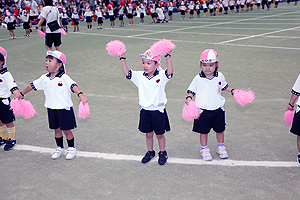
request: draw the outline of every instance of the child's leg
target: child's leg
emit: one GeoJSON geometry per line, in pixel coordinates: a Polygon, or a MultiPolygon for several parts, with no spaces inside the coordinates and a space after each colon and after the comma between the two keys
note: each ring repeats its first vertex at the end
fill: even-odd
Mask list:
{"type": "Polygon", "coordinates": [[[13,122],[7,124],[5,124],[7,128],[8,135],[8,139],[15,140],[15,126],[13,122]]]}
{"type": "Polygon", "coordinates": [[[223,144],[224,142],[224,132],[220,132],[222,133],[216,133],[216,137],[218,142],[219,143],[223,144]]]}
{"type": "Polygon", "coordinates": [[[200,143],[202,147],[207,146],[208,136],[208,134],[200,134],[200,143]]]}
{"type": "Polygon", "coordinates": [[[5,124],[3,124],[0,120],[0,134],[1,138],[6,140],[7,138],[7,128],[5,124]]]}
{"type": "Polygon", "coordinates": [[[165,136],[163,135],[156,135],[156,136],[158,140],[159,147],[161,152],[165,151],[165,145],[166,141],[165,140],[165,136]]]}
{"type": "Polygon", "coordinates": [[[149,132],[151,133],[146,133],[146,141],[147,147],[149,151],[153,151],[153,136],[154,132],[149,132]]]}
{"type": "Polygon", "coordinates": [[[68,146],[66,157],[67,160],[71,160],[72,159],[76,156],[76,149],[74,145],[74,138],[73,134],[71,130],[63,130],[64,134],[66,135],[68,146]]]}
{"type": "Polygon", "coordinates": [[[300,136],[297,136],[297,145],[298,151],[300,154],[300,136]]]}

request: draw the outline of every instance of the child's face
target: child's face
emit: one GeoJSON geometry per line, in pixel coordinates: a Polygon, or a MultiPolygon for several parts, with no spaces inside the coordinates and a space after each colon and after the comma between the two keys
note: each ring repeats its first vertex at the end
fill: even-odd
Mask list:
{"type": "Polygon", "coordinates": [[[142,67],[144,71],[144,72],[148,74],[148,77],[152,77],[157,67],[159,66],[158,63],[152,60],[148,59],[142,58],[142,67]]]}
{"type": "Polygon", "coordinates": [[[217,63],[201,63],[201,66],[202,70],[206,76],[206,77],[210,78],[213,77],[215,71],[217,66],[217,63]]]}
{"type": "Polygon", "coordinates": [[[57,59],[53,57],[51,58],[52,57],[47,57],[46,60],[46,69],[49,73],[53,73],[58,71],[57,69],[61,67],[62,64],[58,62],[57,63],[57,59]]]}

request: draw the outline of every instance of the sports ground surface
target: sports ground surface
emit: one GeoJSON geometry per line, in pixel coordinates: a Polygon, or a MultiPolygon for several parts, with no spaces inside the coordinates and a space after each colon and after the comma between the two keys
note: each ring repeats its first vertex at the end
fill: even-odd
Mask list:
{"type": "MultiPolygon", "coordinates": [[[[67,72],[76,82],[89,100],[91,115],[86,119],[77,121],[78,128],[74,130],[75,144],[78,151],[78,156],[69,162],[63,157],[54,161],[50,157],[55,148],[54,134],[48,127],[46,111],[44,107],[44,96],[42,91],[32,92],[25,96],[35,107],[39,114],[29,120],[18,117],[15,122],[17,145],[14,150],[7,152],[0,150],[1,174],[0,186],[1,194],[0,199],[299,199],[300,192],[299,167],[296,161],[296,137],[289,132],[290,127],[284,124],[283,117],[291,95],[290,91],[299,73],[300,33],[300,15],[299,6],[280,4],[278,9],[263,12],[258,11],[188,20],[179,20],[180,16],[175,13],[173,22],[161,24],[150,24],[152,18],[146,17],[144,25],[137,25],[111,29],[108,21],[104,21],[104,29],[98,31],[94,22],[92,31],[86,31],[86,23],[80,23],[80,32],[70,32],[62,39],[63,43],[61,47],[67,58],[67,72]],[[156,160],[144,165],[139,162],[146,151],[145,136],[137,130],[139,111],[137,87],[123,76],[119,59],[108,55],[104,45],[113,40],[118,39],[125,43],[127,50],[126,55],[129,68],[141,71],[141,61],[138,55],[146,50],[155,42],[162,38],[171,39],[177,46],[172,53],[172,60],[174,67],[174,76],[166,87],[168,101],[167,108],[172,130],[166,134],[166,147],[169,157],[168,163],[164,166],[159,166],[156,160]],[[252,87],[256,97],[253,103],[245,107],[240,107],[229,93],[222,93],[225,98],[226,121],[225,142],[229,155],[229,160],[220,160],[215,152],[217,144],[213,131],[209,135],[209,144],[213,158],[213,162],[203,162],[200,156],[199,135],[191,132],[192,124],[183,120],[181,114],[185,99],[187,88],[195,75],[200,72],[199,63],[200,53],[207,48],[214,48],[219,54],[220,70],[225,76],[230,87],[238,89],[252,87]]],[[[42,74],[46,73],[44,40],[35,33],[29,38],[24,38],[24,29],[16,28],[16,40],[8,40],[8,31],[0,28],[0,45],[6,49],[8,54],[7,66],[21,90],[42,74]]],[[[77,95],[72,95],[76,113],[79,103],[77,95]]],[[[159,151],[156,139],[154,149],[159,151]]],[[[163,57],[161,66],[165,67],[165,61],[163,57]]],[[[135,24],[140,20],[135,17],[135,24]]]]}

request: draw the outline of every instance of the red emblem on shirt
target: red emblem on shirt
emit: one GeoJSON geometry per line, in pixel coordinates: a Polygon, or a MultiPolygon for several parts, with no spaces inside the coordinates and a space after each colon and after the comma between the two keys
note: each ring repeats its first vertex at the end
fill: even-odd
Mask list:
{"type": "Polygon", "coordinates": [[[2,78],[1,80],[0,78],[0,82],[3,82],[2,78]]]}
{"type": "Polygon", "coordinates": [[[63,84],[62,83],[58,83],[58,86],[63,86],[63,84]]]}
{"type": "Polygon", "coordinates": [[[160,81],[160,79],[158,79],[157,78],[156,83],[159,83],[160,81]]]}
{"type": "Polygon", "coordinates": [[[218,84],[221,85],[221,81],[220,80],[218,84]]]}

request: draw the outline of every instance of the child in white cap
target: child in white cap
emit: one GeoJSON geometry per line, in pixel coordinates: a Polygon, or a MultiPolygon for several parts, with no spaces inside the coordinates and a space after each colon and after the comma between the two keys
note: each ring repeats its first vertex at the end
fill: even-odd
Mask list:
{"type": "Polygon", "coordinates": [[[6,16],[4,20],[4,21],[7,25],[7,30],[9,31],[10,37],[9,39],[16,39],[16,37],[14,31],[15,28],[14,24],[16,23],[15,18],[16,17],[12,16],[10,11],[8,10],[5,11],[6,16]]]}
{"type": "Polygon", "coordinates": [[[224,145],[225,117],[224,105],[225,103],[225,98],[221,96],[221,91],[225,91],[229,92],[234,93],[234,89],[231,89],[228,85],[223,74],[218,71],[219,64],[218,59],[218,55],[216,51],[212,49],[208,49],[202,52],[200,60],[201,72],[194,78],[187,91],[188,95],[185,102],[187,105],[192,99],[196,94],[195,103],[200,110],[201,114],[199,118],[194,120],[193,131],[199,133],[200,133],[200,141],[202,148],[200,152],[203,160],[207,161],[211,161],[212,159],[207,143],[208,138],[208,134],[212,127],[216,134],[217,140],[218,142],[217,153],[222,160],[228,158],[228,154],[224,145]]]}
{"type": "Polygon", "coordinates": [[[44,105],[47,109],[48,114],[49,128],[55,130],[55,138],[57,146],[56,151],[52,155],[52,159],[58,159],[62,155],[64,151],[63,140],[63,131],[67,139],[68,147],[66,158],[68,160],[73,159],[76,154],[76,149],[74,145],[74,138],[73,134],[71,130],[77,127],[74,113],[73,108],[73,103],[71,99],[71,92],[76,93],[82,102],[85,104],[88,100],[79,89],[77,85],[66,73],[65,67],[66,61],[65,55],[62,52],[54,50],[56,51],[47,51],[46,62],[46,69],[48,73],[43,75],[38,79],[29,84],[23,91],[23,95],[24,95],[32,90],[43,90],[45,95],[45,103],[44,105]]]}
{"type": "Polygon", "coordinates": [[[10,106],[10,98],[11,94],[15,94],[15,98],[22,98],[22,96],[10,72],[7,70],[6,65],[6,59],[7,55],[6,50],[2,47],[0,45],[0,146],[4,146],[4,150],[7,151],[11,150],[16,145],[15,134],[15,126],[13,121],[15,121],[15,117],[12,110],[10,106]],[[8,132],[8,136],[7,138],[7,134],[8,132]]]}
{"type": "Polygon", "coordinates": [[[155,152],[153,149],[153,138],[154,132],[158,140],[159,148],[160,148],[159,155],[158,163],[162,165],[166,164],[168,158],[167,153],[165,149],[165,139],[164,134],[166,131],[170,131],[170,127],[167,113],[165,107],[167,100],[165,91],[165,87],[168,82],[173,76],[173,66],[171,60],[171,55],[166,53],[165,58],[166,56],[167,69],[162,70],[160,63],[160,56],[152,56],[150,51],[148,50],[143,54],[138,55],[142,58],[142,65],[143,71],[137,71],[129,70],[127,66],[126,59],[123,54],[120,58],[123,71],[127,79],[131,80],[138,88],[139,96],[139,103],[142,108],[140,112],[140,119],[138,128],[141,132],[146,134],[146,141],[148,150],[144,157],[142,158],[141,162],[145,164],[155,157],[155,152]]]}

